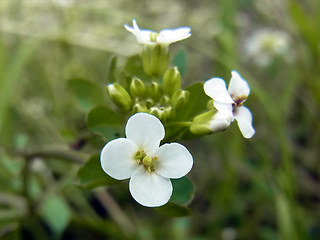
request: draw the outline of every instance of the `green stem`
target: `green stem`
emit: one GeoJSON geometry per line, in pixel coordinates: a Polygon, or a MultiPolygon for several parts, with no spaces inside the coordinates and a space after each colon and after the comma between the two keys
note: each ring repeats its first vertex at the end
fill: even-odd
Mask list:
{"type": "Polygon", "coordinates": [[[193,122],[186,121],[184,122],[172,122],[165,124],[165,126],[170,127],[174,126],[181,127],[189,127],[191,126],[193,122]]]}
{"type": "Polygon", "coordinates": [[[95,195],[99,200],[100,202],[105,208],[116,222],[123,231],[123,233],[129,236],[135,231],[135,227],[134,226],[128,217],[121,209],[117,203],[114,200],[110,194],[106,191],[97,191],[96,193],[95,191],[95,195]]]}
{"type": "Polygon", "coordinates": [[[30,195],[29,187],[30,185],[30,168],[32,161],[32,159],[26,157],[25,160],[25,165],[22,173],[23,175],[23,194],[27,202],[27,204],[28,214],[33,215],[34,213],[34,209],[35,209],[33,201],[31,196],[30,195]]]}
{"type": "Polygon", "coordinates": [[[51,149],[45,149],[33,151],[22,150],[9,148],[2,146],[0,146],[0,150],[1,148],[3,149],[8,153],[12,155],[24,157],[26,159],[33,159],[39,157],[44,159],[47,158],[56,158],[58,159],[70,161],[75,163],[80,164],[84,163],[84,159],[83,157],[79,155],[79,153],[73,150],[69,150],[51,149]]]}

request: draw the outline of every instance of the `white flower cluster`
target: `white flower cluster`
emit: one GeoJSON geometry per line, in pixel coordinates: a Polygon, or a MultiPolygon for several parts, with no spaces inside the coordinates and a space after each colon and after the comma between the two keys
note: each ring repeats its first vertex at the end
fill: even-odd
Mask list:
{"type": "MultiPolygon", "coordinates": [[[[129,184],[129,190],[133,198],[142,205],[149,207],[155,207],[164,205],[170,200],[173,189],[170,179],[180,178],[186,175],[191,169],[193,165],[193,158],[189,151],[182,145],[178,143],[167,143],[161,146],[160,143],[165,135],[165,129],[160,120],[153,115],[143,112],[132,115],[128,120],[125,129],[126,138],[118,138],[107,143],[101,151],[101,165],[103,170],[112,177],[119,180],[130,179],[129,184]]],[[[232,75],[228,89],[224,80],[220,78],[214,78],[210,79],[204,83],[204,90],[207,95],[213,99],[213,106],[217,111],[211,110],[196,117],[193,122],[193,128],[195,132],[206,134],[226,129],[236,119],[242,135],[246,138],[251,138],[255,133],[252,123],[252,115],[249,109],[243,106],[250,92],[249,84],[235,71],[232,71],[232,75]]],[[[132,27],[125,25],[125,28],[136,36],[138,42],[149,46],[155,44],[167,45],[187,38],[191,35],[189,27],[163,30],[158,33],[148,30],[140,30],[134,19],[132,27]]],[[[124,93],[125,90],[118,84],[108,88],[111,97],[118,99],[118,105],[124,106],[131,105],[131,102],[126,105],[124,102],[128,93],[124,93]]],[[[134,84],[131,89],[135,90],[134,84]]],[[[193,132],[191,125],[190,131],[193,132]]]]}

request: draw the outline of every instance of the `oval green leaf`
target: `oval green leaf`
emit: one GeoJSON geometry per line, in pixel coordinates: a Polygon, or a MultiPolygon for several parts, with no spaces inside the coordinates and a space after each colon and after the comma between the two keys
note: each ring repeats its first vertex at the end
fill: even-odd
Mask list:
{"type": "Polygon", "coordinates": [[[167,215],[165,216],[176,217],[182,217],[189,216],[191,215],[191,211],[190,208],[177,204],[172,202],[168,202],[166,205],[159,207],[155,208],[155,210],[162,214],[167,215]]]}
{"type": "Polygon", "coordinates": [[[68,87],[83,108],[88,111],[91,108],[98,105],[105,103],[105,96],[103,88],[101,87],[96,83],[88,80],[77,78],[73,79],[68,80],[68,87]]]}
{"type": "Polygon", "coordinates": [[[98,155],[93,155],[79,170],[77,174],[76,181],[76,186],[82,189],[91,189],[100,186],[112,185],[118,183],[118,181],[114,179],[109,176],[102,170],[100,162],[100,156],[98,155]]]}
{"type": "Polygon", "coordinates": [[[181,205],[185,205],[189,204],[192,200],[194,196],[194,186],[192,182],[189,178],[185,177],[178,179],[171,179],[173,187],[173,193],[171,197],[170,201],[181,205]]]}
{"type": "Polygon", "coordinates": [[[90,130],[95,133],[99,134],[106,138],[106,140],[110,140],[120,136],[123,135],[122,119],[121,118],[117,113],[110,109],[106,106],[97,106],[90,111],[87,116],[87,125],[89,129],[90,130]]]}

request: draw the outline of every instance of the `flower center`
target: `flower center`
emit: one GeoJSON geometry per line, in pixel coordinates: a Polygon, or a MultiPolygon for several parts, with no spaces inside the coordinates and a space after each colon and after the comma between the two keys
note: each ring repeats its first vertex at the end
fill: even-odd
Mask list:
{"type": "Polygon", "coordinates": [[[231,95],[231,96],[234,101],[233,105],[232,103],[232,108],[233,108],[232,112],[235,113],[237,108],[243,105],[243,103],[247,98],[248,97],[244,95],[235,97],[231,95]]]}
{"type": "Polygon", "coordinates": [[[157,33],[150,33],[150,41],[152,42],[156,42],[157,38],[159,34],[157,33]]]}
{"type": "Polygon", "coordinates": [[[152,157],[145,154],[144,150],[140,150],[142,151],[138,151],[135,156],[136,161],[139,165],[143,165],[145,168],[149,173],[155,171],[156,163],[156,162],[158,159],[158,157],[156,156],[152,157]]]}

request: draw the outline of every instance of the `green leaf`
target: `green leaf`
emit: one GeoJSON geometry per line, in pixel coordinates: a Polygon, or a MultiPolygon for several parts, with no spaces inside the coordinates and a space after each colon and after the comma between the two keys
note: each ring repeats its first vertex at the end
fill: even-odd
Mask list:
{"type": "Polygon", "coordinates": [[[100,105],[105,103],[105,95],[103,88],[98,85],[97,83],[83,79],[77,78],[75,79],[70,79],[68,83],[68,87],[71,91],[82,107],[87,111],[91,108],[95,106],[100,105]]]}
{"type": "Polygon", "coordinates": [[[1,38],[0,43],[0,104],[0,133],[1,131],[0,140],[2,144],[6,143],[7,144],[12,141],[12,135],[11,130],[13,127],[9,111],[10,101],[14,95],[21,80],[21,75],[28,62],[32,55],[39,45],[42,40],[27,40],[20,44],[18,48],[14,51],[6,52],[6,47],[1,38]]]}
{"type": "Polygon", "coordinates": [[[87,120],[87,126],[90,128],[100,126],[111,126],[120,125],[121,123],[121,117],[115,112],[106,106],[98,106],[91,109],[92,110],[88,113],[87,120]]]}
{"type": "Polygon", "coordinates": [[[172,60],[173,65],[177,66],[181,75],[182,75],[186,72],[187,68],[187,55],[185,49],[181,49],[175,56],[172,60]]]}
{"type": "Polygon", "coordinates": [[[177,139],[190,139],[194,138],[198,136],[191,133],[188,127],[183,126],[179,126],[179,122],[189,122],[193,121],[193,118],[202,113],[208,111],[207,104],[210,99],[204,92],[203,87],[203,82],[197,82],[184,89],[190,92],[189,100],[186,104],[181,107],[176,113],[176,117],[172,120],[178,123],[176,125],[172,125],[166,126],[166,136],[163,142],[174,141],[177,139]]]}
{"type": "Polygon", "coordinates": [[[79,170],[77,174],[77,180],[76,184],[79,188],[86,189],[90,189],[94,188],[98,186],[102,186],[115,184],[119,182],[109,176],[102,170],[100,162],[100,156],[98,155],[93,155],[79,170]]]}
{"type": "Polygon", "coordinates": [[[60,235],[64,230],[67,226],[70,220],[71,216],[70,210],[68,205],[65,200],[61,197],[56,195],[50,195],[45,198],[41,206],[40,210],[40,214],[44,220],[49,226],[52,231],[57,235],[60,235]]]}
{"type": "Polygon", "coordinates": [[[107,81],[110,83],[112,83],[116,81],[116,72],[117,60],[117,56],[113,56],[110,61],[109,65],[109,69],[107,77],[107,81]]]}
{"type": "Polygon", "coordinates": [[[147,74],[144,71],[142,60],[140,55],[134,55],[130,57],[129,57],[126,64],[124,69],[127,74],[137,77],[141,79],[148,80],[149,78],[147,74]]]}
{"type": "Polygon", "coordinates": [[[173,185],[173,193],[170,200],[172,202],[183,205],[186,205],[191,202],[194,196],[194,186],[192,182],[189,178],[185,177],[178,179],[171,179],[171,181],[173,185]]]}
{"type": "Polygon", "coordinates": [[[189,121],[193,120],[194,117],[201,113],[206,111],[207,109],[207,103],[210,99],[204,92],[203,87],[203,83],[201,82],[197,82],[186,88],[185,90],[189,91],[190,95],[188,103],[184,105],[184,107],[180,109],[177,113],[177,120],[184,121],[189,121]]]}
{"type": "Polygon", "coordinates": [[[308,41],[306,41],[314,54],[318,52],[318,45],[320,38],[320,32],[318,31],[319,25],[319,14],[312,14],[308,11],[305,11],[299,2],[292,1],[289,5],[289,9],[296,27],[301,33],[305,38],[308,41]]]}
{"type": "Polygon", "coordinates": [[[172,217],[181,217],[190,216],[191,214],[191,210],[187,207],[171,202],[169,202],[165,205],[160,207],[155,208],[155,210],[162,214],[172,217]]]}
{"type": "Polygon", "coordinates": [[[117,113],[110,109],[106,106],[98,106],[90,110],[87,116],[87,125],[89,129],[90,130],[95,133],[99,134],[103,136],[108,140],[113,139],[123,134],[122,120],[120,116],[117,113]]]}

